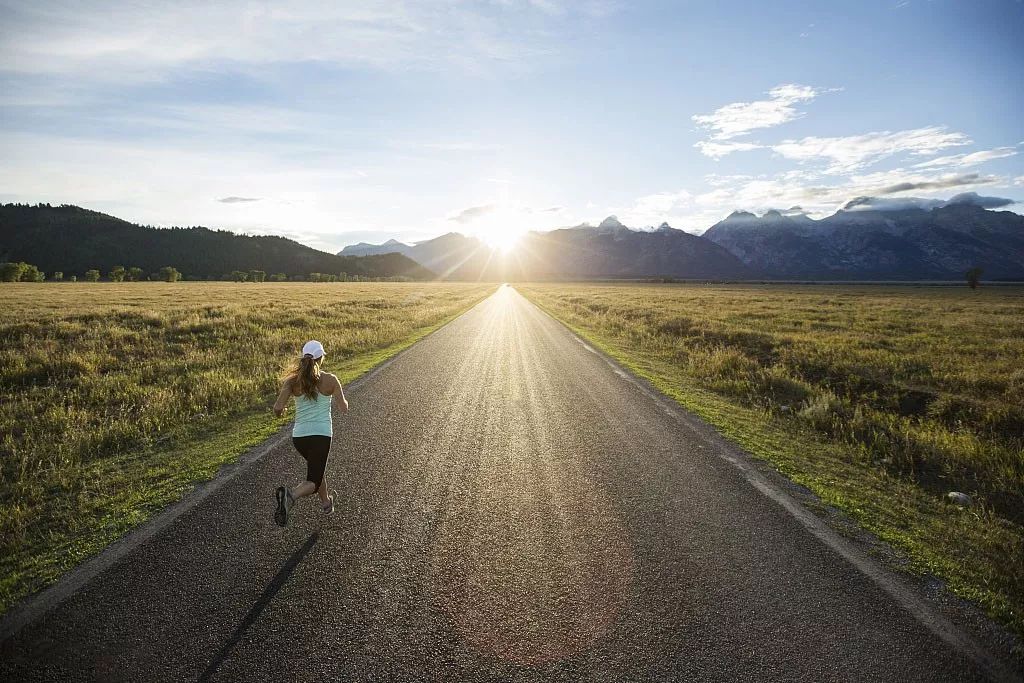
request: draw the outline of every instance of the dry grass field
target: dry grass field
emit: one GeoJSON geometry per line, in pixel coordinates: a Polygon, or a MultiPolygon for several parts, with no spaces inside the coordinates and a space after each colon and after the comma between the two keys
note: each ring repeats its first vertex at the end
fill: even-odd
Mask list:
{"type": "Polygon", "coordinates": [[[39,588],[113,540],[251,446],[265,439],[283,423],[270,413],[280,371],[308,338],[322,339],[328,351],[327,367],[346,383],[493,292],[494,285],[394,283],[282,284],[179,283],[73,284],[0,284],[0,614],[20,597],[39,588]]]}
{"type": "Polygon", "coordinates": [[[996,286],[973,292],[964,287],[615,285],[541,284],[519,286],[522,293],[752,452],[904,552],[913,571],[942,577],[957,593],[982,603],[991,613],[1024,634],[1024,288],[996,286]],[[952,490],[970,494],[974,504],[963,508],[947,501],[952,490]]]}

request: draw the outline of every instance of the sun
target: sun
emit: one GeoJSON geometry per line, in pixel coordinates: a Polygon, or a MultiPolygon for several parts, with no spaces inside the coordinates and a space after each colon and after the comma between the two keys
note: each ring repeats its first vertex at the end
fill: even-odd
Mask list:
{"type": "Polygon", "coordinates": [[[486,244],[492,248],[502,252],[509,252],[518,244],[524,232],[510,229],[504,229],[502,230],[492,230],[480,233],[480,237],[486,244]]]}

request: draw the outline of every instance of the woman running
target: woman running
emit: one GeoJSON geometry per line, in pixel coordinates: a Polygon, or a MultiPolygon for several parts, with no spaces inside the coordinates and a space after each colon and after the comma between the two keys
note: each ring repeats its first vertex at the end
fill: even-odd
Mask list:
{"type": "Polygon", "coordinates": [[[282,527],[287,525],[290,511],[298,499],[317,493],[323,510],[326,514],[334,513],[334,497],[330,495],[325,476],[333,432],[331,412],[332,397],[336,397],[340,412],[347,413],[349,406],[337,376],[320,370],[326,353],[320,341],[312,340],[303,345],[302,355],[296,367],[285,377],[274,407],[275,415],[282,416],[290,398],[295,397],[295,419],[292,433],[294,446],[307,463],[307,480],[291,489],[281,485],[276,492],[275,522],[282,527]]]}

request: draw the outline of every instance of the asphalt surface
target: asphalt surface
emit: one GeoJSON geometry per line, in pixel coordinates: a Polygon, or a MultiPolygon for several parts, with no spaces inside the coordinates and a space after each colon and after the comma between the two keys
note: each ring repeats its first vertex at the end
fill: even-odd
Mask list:
{"type": "Polygon", "coordinates": [[[275,486],[300,482],[304,465],[286,440],[90,581],[68,599],[0,644],[0,680],[601,680],[834,680],[927,681],[984,680],[979,667],[945,641],[720,456],[730,448],[710,433],[674,419],[651,397],[508,286],[492,297],[416,345],[350,393],[351,413],[337,417],[328,480],[338,492],[337,514],[326,518],[308,498],[285,530],[272,523],[275,486]]]}

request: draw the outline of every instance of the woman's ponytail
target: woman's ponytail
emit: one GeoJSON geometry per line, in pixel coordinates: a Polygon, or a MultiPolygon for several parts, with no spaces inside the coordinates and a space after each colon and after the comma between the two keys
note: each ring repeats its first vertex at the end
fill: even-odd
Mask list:
{"type": "Polygon", "coordinates": [[[320,376],[320,367],[322,359],[315,359],[309,354],[305,354],[294,368],[287,374],[286,378],[293,386],[297,385],[301,394],[312,400],[316,400],[319,393],[318,389],[320,376]]]}

